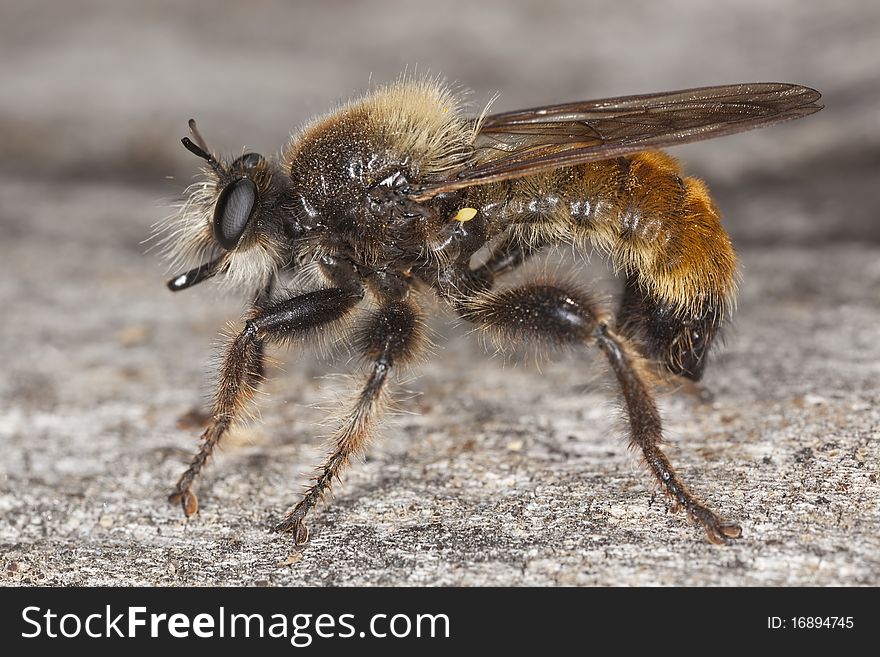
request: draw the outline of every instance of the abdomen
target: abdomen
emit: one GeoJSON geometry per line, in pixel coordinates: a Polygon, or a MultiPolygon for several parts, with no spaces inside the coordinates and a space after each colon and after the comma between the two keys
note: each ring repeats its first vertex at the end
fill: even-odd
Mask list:
{"type": "Polygon", "coordinates": [[[607,255],[615,269],[625,274],[627,281],[619,323],[642,337],[651,355],[663,362],[670,371],[696,379],[701,376],[707,350],[734,300],[736,283],[736,259],[730,239],[720,222],[719,213],[704,184],[696,178],[682,177],[678,162],[661,151],[645,153],[561,169],[524,178],[473,188],[468,195],[468,204],[478,208],[489,221],[494,233],[509,230],[525,243],[587,242],[607,255]]]}

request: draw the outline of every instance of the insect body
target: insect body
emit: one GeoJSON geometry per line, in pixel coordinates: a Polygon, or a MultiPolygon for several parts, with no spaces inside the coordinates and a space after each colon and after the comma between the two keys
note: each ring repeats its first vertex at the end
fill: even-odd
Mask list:
{"type": "Polygon", "coordinates": [[[617,381],[629,422],[630,439],[676,508],[683,508],[716,544],[741,535],[740,526],[719,517],[688,490],[660,448],[662,429],[651,386],[654,371],[699,380],[710,348],[730,311],[735,292],[735,254],[704,184],[682,175],[678,163],[656,147],[728,134],[803,116],[819,110],[817,91],[791,84],[746,84],[552,106],[473,119],[463,116],[458,98],[437,80],[400,80],[311,123],[299,132],[277,160],[249,153],[228,162],[216,159],[192,122],[184,145],[207,163],[205,180],[194,187],[179,216],[169,224],[163,241],[177,265],[190,260],[200,264],[168,282],[176,292],[213,276],[249,289],[251,307],[241,332],[231,340],[221,367],[211,416],[200,449],[170,495],[190,517],[199,509],[193,484],[224,434],[240,419],[263,377],[265,344],[307,339],[310,335],[349,327],[354,348],[368,363],[360,394],[332,438],[330,452],[306,492],[276,527],[303,543],[309,538],[304,518],[372,436],[383,409],[393,370],[420,357],[425,343],[420,296],[433,293],[504,347],[518,341],[597,348],[605,355],[617,381]],[[503,276],[543,249],[562,243],[603,251],[625,276],[625,291],[616,317],[587,291],[567,281],[542,280],[516,286],[503,286],[503,276]]]}

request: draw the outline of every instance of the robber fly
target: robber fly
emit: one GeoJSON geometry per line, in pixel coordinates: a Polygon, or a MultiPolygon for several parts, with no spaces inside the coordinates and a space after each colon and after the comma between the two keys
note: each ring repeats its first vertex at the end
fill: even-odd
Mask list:
{"type": "Polygon", "coordinates": [[[211,151],[192,120],[183,145],[206,163],[204,180],[193,186],[180,212],[164,226],[163,242],[176,267],[194,267],[168,281],[169,289],[179,292],[211,277],[247,290],[251,305],[240,332],[230,340],[220,367],[212,411],[199,449],[169,497],[190,517],[199,509],[193,485],[217,445],[244,414],[264,376],[265,346],[343,331],[366,364],[359,395],[333,435],[327,455],[301,499],[289,509],[275,529],[292,534],[297,545],[309,540],[305,517],[373,436],[386,404],[393,372],[420,357],[426,344],[422,298],[433,293],[467,322],[486,332],[502,349],[522,341],[552,346],[595,347],[607,358],[628,417],[629,439],[675,508],[681,508],[718,544],[741,535],[740,526],[718,515],[690,492],[660,447],[663,432],[653,390],[654,372],[699,381],[712,343],[732,311],[736,287],[736,256],[705,184],[684,174],[676,161],[656,148],[717,137],[806,116],[820,110],[818,91],[790,83],[749,83],[563,104],[472,118],[463,113],[461,98],[439,79],[400,79],[304,126],[277,159],[247,152],[236,158],[220,158],[211,151]],[[499,285],[503,276],[543,250],[562,243],[602,252],[626,280],[617,314],[599,304],[591,292],[571,282],[545,278],[520,285],[499,285]]]}

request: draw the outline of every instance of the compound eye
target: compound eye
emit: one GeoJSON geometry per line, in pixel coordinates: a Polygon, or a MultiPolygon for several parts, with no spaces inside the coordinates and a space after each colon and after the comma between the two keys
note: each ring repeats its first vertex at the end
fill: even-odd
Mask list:
{"type": "Polygon", "coordinates": [[[217,202],[214,215],[214,235],[218,242],[227,250],[231,250],[235,248],[255,208],[257,195],[257,187],[250,179],[242,178],[228,185],[221,194],[217,202]]]}
{"type": "Polygon", "coordinates": [[[263,156],[257,153],[249,152],[244,154],[235,160],[232,165],[233,170],[238,167],[244,169],[251,169],[255,168],[264,161],[263,156]]]}

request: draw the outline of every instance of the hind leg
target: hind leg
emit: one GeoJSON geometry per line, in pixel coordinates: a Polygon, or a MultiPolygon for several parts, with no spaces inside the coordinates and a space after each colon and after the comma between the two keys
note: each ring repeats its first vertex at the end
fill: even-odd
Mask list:
{"type": "Polygon", "coordinates": [[[501,344],[525,340],[559,346],[595,346],[605,355],[616,377],[629,422],[630,442],[640,450],[651,473],[672,499],[675,507],[683,508],[691,518],[702,525],[710,541],[717,544],[741,535],[740,526],[723,519],[695,497],[685,485],[660,447],[662,439],[662,424],[647,373],[646,361],[631,342],[612,328],[611,319],[588,295],[573,285],[534,283],[502,290],[478,292],[460,302],[460,312],[464,318],[489,332],[501,344]]]}
{"type": "Polygon", "coordinates": [[[697,310],[683,311],[666,302],[657,299],[642,287],[635,276],[627,276],[618,321],[622,331],[643,344],[646,355],[660,364],[673,374],[682,376],[693,381],[698,381],[702,378],[707,362],[709,350],[720,331],[724,317],[724,310],[714,303],[704,302],[697,310]]]}

